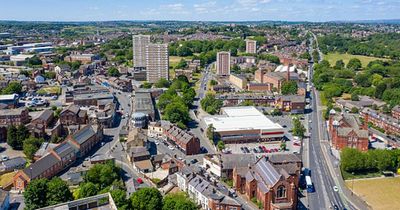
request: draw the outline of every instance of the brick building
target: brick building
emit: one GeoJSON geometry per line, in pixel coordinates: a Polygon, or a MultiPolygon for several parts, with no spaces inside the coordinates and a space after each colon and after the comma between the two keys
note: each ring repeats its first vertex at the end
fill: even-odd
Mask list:
{"type": "Polygon", "coordinates": [[[79,106],[75,105],[71,105],[67,107],[60,113],[60,120],[61,124],[66,126],[71,125],[73,125],[86,124],[88,116],[87,115],[87,111],[85,110],[81,110],[79,106]]]}
{"type": "Polygon", "coordinates": [[[23,125],[28,123],[29,121],[29,111],[25,108],[19,108],[17,109],[0,109],[0,126],[5,127],[7,127],[11,125],[17,126],[22,124],[23,125]]]}
{"type": "Polygon", "coordinates": [[[391,110],[392,117],[400,120],[400,107],[399,105],[395,105],[397,106],[393,107],[392,112],[391,110]]]}
{"type": "Polygon", "coordinates": [[[167,140],[171,141],[176,145],[177,145],[179,149],[183,150],[183,152],[187,155],[192,155],[199,154],[200,150],[200,143],[199,139],[192,134],[187,132],[172,124],[166,124],[168,125],[164,125],[163,130],[164,135],[167,140]]]}
{"type": "Polygon", "coordinates": [[[368,136],[369,138],[368,130],[366,125],[362,125],[357,116],[346,113],[336,114],[334,110],[330,110],[329,127],[329,133],[331,140],[332,146],[336,149],[340,150],[346,147],[353,148],[357,149],[361,151],[368,151],[369,141],[368,136]]]}
{"type": "Polygon", "coordinates": [[[364,108],[360,113],[363,118],[364,118],[366,124],[367,123],[371,123],[376,126],[385,130],[386,133],[391,134],[400,135],[400,126],[399,119],[397,119],[389,115],[383,114],[369,108],[364,108]]]}
{"type": "Polygon", "coordinates": [[[283,156],[273,162],[267,157],[262,157],[254,164],[250,166],[239,168],[235,168],[233,172],[233,184],[237,192],[244,194],[248,200],[255,198],[260,201],[264,210],[281,209],[297,209],[297,190],[298,182],[301,166],[301,161],[297,158],[292,158],[292,161],[282,161],[287,158],[283,156]]]}

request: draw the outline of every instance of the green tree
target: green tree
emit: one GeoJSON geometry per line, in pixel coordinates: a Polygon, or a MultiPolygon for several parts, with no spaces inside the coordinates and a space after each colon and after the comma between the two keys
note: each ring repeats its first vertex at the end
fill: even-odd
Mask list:
{"type": "Polygon", "coordinates": [[[182,102],[175,102],[168,104],[165,109],[164,114],[165,119],[171,121],[172,123],[176,123],[180,122],[184,124],[186,124],[190,119],[188,107],[182,102]]]}
{"type": "Polygon", "coordinates": [[[365,158],[364,154],[356,149],[350,148],[344,148],[341,153],[341,166],[342,170],[349,172],[358,172],[364,169],[365,164],[365,158]]]}
{"type": "Polygon", "coordinates": [[[98,189],[95,184],[94,184],[91,182],[87,182],[82,184],[81,185],[79,189],[79,193],[78,197],[81,198],[83,198],[93,196],[98,194],[98,189]]]}
{"type": "Polygon", "coordinates": [[[107,71],[108,76],[115,77],[119,77],[121,75],[117,68],[115,67],[110,67],[107,71]]]}
{"type": "Polygon", "coordinates": [[[16,150],[22,150],[23,148],[23,143],[25,139],[29,137],[29,130],[22,124],[17,127],[13,126],[10,126],[7,132],[7,144],[16,150]]]}
{"type": "Polygon", "coordinates": [[[219,83],[215,80],[211,80],[210,83],[211,86],[214,86],[218,84],[219,83]]]}
{"type": "Polygon", "coordinates": [[[68,186],[65,181],[58,177],[53,177],[47,184],[47,200],[48,204],[46,205],[53,205],[73,200],[73,197],[71,191],[70,191],[68,186]]]}
{"type": "Polygon", "coordinates": [[[155,83],[155,87],[158,88],[168,88],[170,84],[168,80],[164,78],[161,78],[160,80],[155,83]]]}
{"type": "Polygon", "coordinates": [[[299,138],[304,138],[305,131],[306,131],[305,127],[303,125],[297,117],[296,116],[293,120],[293,135],[296,136],[301,137],[299,138]]]}
{"type": "Polygon", "coordinates": [[[42,60],[41,62],[40,58],[35,55],[35,56],[32,57],[27,59],[27,62],[28,66],[38,66],[42,65],[42,60]]]}
{"type": "Polygon", "coordinates": [[[47,206],[48,202],[47,201],[47,179],[35,179],[30,182],[23,193],[25,204],[25,209],[30,210],[32,210],[40,208],[47,206]]]}
{"type": "Polygon", "coordinates": [[[350,59],[347,65],[347,68],[353,70],[357,70],[361,69],[362,65],[360,60],[357,58],[354,58],[350,59]]]}
{"type": "Polygon", "coordinates": [[[150,89],[152,86],[152,84],[147,82],[145,82],[142,84],[142,88],[146,89],[150,89]]]}
{"type": "Polygon", "coordinates": [[[131,209],[130,207],[130,203],[126,197],[126,191],[125,191],[121,189],[111,190],[111,195],[115,203],[118,208],[119,209],[126,210],[131,209]]]}
{"type": "Polygon", "coordinates": [[[114,181],[119,179],[120,175],[119,177],[120,169],[112,162],[108,162],[104,164],[97,164],[88,170],[84,178],[85,182],[90,182],[97,185],[102,189],[111,185],[114,181]]]}
{"type": "Polygon", "coordinates": [[[164,197],[164,200],[162,210],[170,210],[174,209],[175,210],[194,210],[198,209],[196,204],[192,201],[188,197],[185,193],[181,192],[182,193],[177,193],[169,194],[164,197]]]}
{"type": "Polygon", "coordinates": [[[12,82],[10,82],[1,92],[1,94],[20,94],[22,91],[22,87],[21,83],[14,81],[12,82]]]}
{"type": "Polygon", "coordinates": [[[218,149],[221,151],[224,149],[225,149],[225,143],[221,140],[219,140],[217,144],[218,149]]]}
{"type": "Polygon", "coordinates": [[[345,66],[345,64],[342,59],[338,60],[337,60],[334,67],[336,69],[343,69],[345,66]]]}
{"type": "Polygon", "coordinates": [[[280,148],[282,151],[286,151],[287,144],[285,143],[287,142],[282,142],[280,146],[280,148]]]}
{"type": "Polygon", "coordinates": [[[40,147],[41,145],[44,141],[43,139],[39,139],[31,136],[24,141],[23,142],[23,151],[27,158],[31,160],[33,160],[34,155],[40,147]]]}
{"type": "Polygon", "coordinates": [[[213,115],[219,112],[221,107],[223,106],[223,104],[222,100],[218,99],[217,100],[213,94],[207,94],[200,102],[202,109],[206,111],[208,113],[213,115]]]}
{"type": "Polygon", "coordinates": [[[298,89],[297,82],[295,81],[287,81],[283,82],[281,89],[281,93],[284,95],[292,95],[297,94],[298,89]]]}
{"type": "Polygon", "coordinates": [[[359,101],[359,96],[357,94],[353,93],[352,95],[351,93],[351,100],[354,101],[359,101]]]}
{"type": "Polygon", "coordinates": [[[210,124],[207,128],[206,135],[207,136],[209,140],[213,142],[214,140],[214,133],[215,129],[213,125],[214,124],[210,124]]]}
{"type": "Polygon", "coordinates": [[[132,195],[130,198],[133,209],[142,210],[161,210],[163,206],[162,197],[162,196],[159,191],[155,188],[142,188],[140,189],[134,193],[132,195]]]}
{"type": "Polygon", "coordinates": [[[186,60],[185,59],[181,59],[179,63],[176,65],[175,69],[184,69],[188,67],[188,64],[186,60]]]}

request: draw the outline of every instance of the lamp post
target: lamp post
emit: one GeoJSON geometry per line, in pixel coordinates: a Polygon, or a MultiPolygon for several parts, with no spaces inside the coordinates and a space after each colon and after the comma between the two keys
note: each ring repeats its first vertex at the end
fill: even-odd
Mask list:
{"type": "Polygon", "coordinates": [[[352,172],[353,177],[352,178],[352,196],[354,192],[353,193],[354,189],[354,172],[352,172]]]}

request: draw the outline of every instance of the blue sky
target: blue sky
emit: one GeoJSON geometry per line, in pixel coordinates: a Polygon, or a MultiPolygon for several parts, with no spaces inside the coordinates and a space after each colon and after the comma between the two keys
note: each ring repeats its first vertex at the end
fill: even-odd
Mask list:
{"type": "Polygon", "coordinates": [[[91,21],[114,20],[191,20],[206,21],[210,20],[219,21],[271,20],[308,21],[353,20],[386,19],[400,19],[400,0],[179,0],[62,0],[0,0],[0,20],[27,20],[50,21],[91,21]]]}

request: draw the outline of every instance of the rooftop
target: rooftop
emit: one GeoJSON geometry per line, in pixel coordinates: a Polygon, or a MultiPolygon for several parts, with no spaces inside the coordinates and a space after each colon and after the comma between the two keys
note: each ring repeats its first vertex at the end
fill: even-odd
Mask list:
{"type": "Polygon", "coordinates": [[[205,123],[208,125],[212,124],[216,132],[224,131],[241,130],[248,130],[257,129],[264,130],[283,131],[282,126],[277,123],[274,123],[263,114],[254,107],[250,106],[245,107],[226,107],[221,109],[221,111],[225,115],[206,117],[204,119],[205,123]]]}

